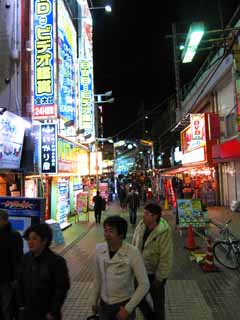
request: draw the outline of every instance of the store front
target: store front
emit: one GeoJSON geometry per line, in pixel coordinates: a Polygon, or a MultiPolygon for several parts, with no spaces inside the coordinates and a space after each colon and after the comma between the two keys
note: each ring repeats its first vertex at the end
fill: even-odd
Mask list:
{"type": "Polygon", "coordinates": [[[240,201],[240,143],[236,138],[225,142],[221,144],[217,144],[212,147],[213,153],[213,159],[215,164],[219,166],[220,186],[220,196],[221,204],[225,206],[230,206],[233,201],[240,201]]]}
{"type": "Polygon", "coordinates": [[[165,184],[169,194],[169,198],[174,204],[174,195],[176,198],[195,199],[200,199],[202,203],[207,206],[217,205],[218,199],[218,192],[217,171],[212,159],[212,146],[215,142],[219,134],[217,124],[217,118],[210,113],[204,113],[200,114],[191,114],[191,124],[180,133],[181,139],[182,161],[181,165],[176,168],[171,169],[161,173],[164,178],[165,175],[165,184]]]}

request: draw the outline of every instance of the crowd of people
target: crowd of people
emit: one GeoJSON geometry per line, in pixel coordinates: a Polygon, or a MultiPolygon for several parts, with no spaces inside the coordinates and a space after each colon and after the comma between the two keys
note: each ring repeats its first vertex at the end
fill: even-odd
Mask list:
{"type": "MultiPolygon", "coordinates": [[[[109,216],[103,222],[105,242],[96,245],[93,293],[91,297],[91,305],[93,313],[98,315],[99,320],[134,320],[136,306],[140,309],[145,319],[165,320],[165,285],[172,266],[172,239],[170,226],[161,216],[161,207],[155,202],[145,203],[143,218],[136,227],[131,244],[125,240],[127,234],[128,224],[126,220],[118,215],[109,216]]],[[[68,269],[65,259],[51,250],[52,230],[47,223],[31,226],[25,232],[23,237],[27,240],[30,251],[23,256],[23,241],[19,233],[13,230],[9,221],[7,211],[0,209],[0,254],[1,258],[0,271],[0,319],[5,320],[60,320],[62,307],[70,287],[68,269]]],[[[129,207],[131,225],[136,225],[136,211],[140,204],[139,196],[135,188],[130,188],[125,204],[129,207]]],[[[101,215],[96,207],[95,213],[96,219],[100,224],[101,215]]],[[[97,193],[95,200],[95,207],[102,204],[97,193]]]]}

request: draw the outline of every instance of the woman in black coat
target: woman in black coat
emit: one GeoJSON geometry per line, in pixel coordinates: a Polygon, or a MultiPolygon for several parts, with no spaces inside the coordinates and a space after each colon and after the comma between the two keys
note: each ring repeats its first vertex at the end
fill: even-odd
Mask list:
{"type": "Polygon", "coordinates": [[[52,230],[46,223],[32,226],[25,231],[24,237],[28,242],[30,252],[25,255],[23,261],[18,286],[19,319],[30,320],[61,320],[61,309],[70,287],[70,283],[67,266],[64,258],[56,254],[49,249],[52,239],[52,230]]]}

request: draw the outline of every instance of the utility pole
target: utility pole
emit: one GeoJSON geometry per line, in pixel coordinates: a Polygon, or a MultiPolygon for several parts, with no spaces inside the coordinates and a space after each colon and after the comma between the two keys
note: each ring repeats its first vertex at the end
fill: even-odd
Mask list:
{"type": "Polygon", "coordinates": [[[176,23],[172,23],[172,32],[173,48],[174,62],[175,74],[176,92],[176,100],[177,104],[176,113],[177,118],[181,110],[181,103],[180,84],[180,76],[179,65],[179,61],[177,51],[177,42],[176,27],[176,23]]]}

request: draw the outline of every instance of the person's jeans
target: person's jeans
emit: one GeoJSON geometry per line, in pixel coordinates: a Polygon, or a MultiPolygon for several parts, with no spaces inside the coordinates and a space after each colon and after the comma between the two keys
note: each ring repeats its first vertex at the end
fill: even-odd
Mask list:
{"type": "MultiPolygon", "coordinates": [[[[102,300],[101,299],[100,304],[99,309],[98,309],[100,320],[117,320],[116,316],[120,309],[120,307],[125,305],[129,300],[114,304],[108,305],[110,304],[107,304],[102,300]]],[[[135,320],[135,311],[127,318],[130,320],[135,320]]]]}
{"type": "Polygon", "coordinates": [[[137,209],[133,208],[129,208],[129,212],[130,222],[132,224],[136,224],[137,213],[137,209]]]}
{"type": "Polygon", "coordinates": [[[160,282],[156,282],[154,281],[154,277],[153,275],[149,275],[150,288],[149,292],[153,302],[153,305],[154,311],[149,304],[146,299],[146,297],[142,300],[138,306],[142,313],[145,319],[150,320],[165,320],[165,289],[166,279],[160,282]]]}
{"type": "Polygon", "coordinates": [[[5,282],[7,283],[0,284],[0,319],[3,320],[9,320],[13,319],[13,315],[12,304],[13,295],[14,293],[13,288],[11,285],[11,283],[5,282]]]}

